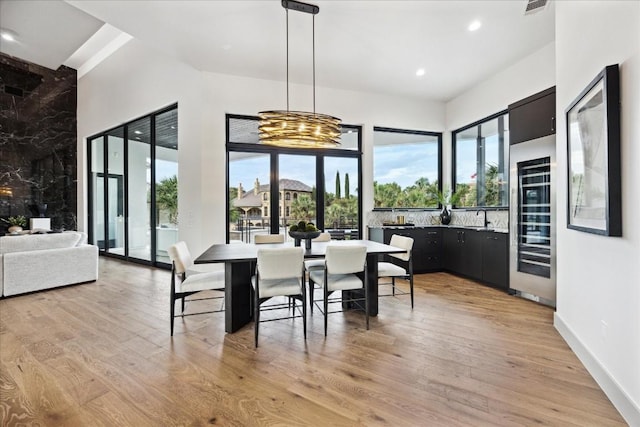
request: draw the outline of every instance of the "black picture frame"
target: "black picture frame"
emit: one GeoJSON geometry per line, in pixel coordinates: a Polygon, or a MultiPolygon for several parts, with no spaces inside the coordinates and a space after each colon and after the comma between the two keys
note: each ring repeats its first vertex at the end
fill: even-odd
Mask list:
{"type": "Polygon", "coordinates": [[[609,236],[622,236],[622,221],[620,139],[620,98],[619,65],[606,66],[575,99],[565,111],[566,119],[568,188],[567,195],[567,228],[579,231],[609,236]]]}

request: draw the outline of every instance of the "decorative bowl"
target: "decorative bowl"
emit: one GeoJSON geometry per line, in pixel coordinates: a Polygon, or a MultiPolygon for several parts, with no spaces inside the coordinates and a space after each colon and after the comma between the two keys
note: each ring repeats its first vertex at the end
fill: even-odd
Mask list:
{"type": "Polygon", "coordinates": [[[292,238],[297,239],[312,239],[318,237],[321,233],[321,231],[306,232],[298,231],[289,231],[289,234],[292,238]]]}
{"type": "Polygon", "coordinates": [[[294,246],[301,246],[301,240],[305,240],[305,249],[311,249],[311,243],[312,239],[318,237],[321,233],[321,231],[306,232],[296,231],[289,231],[289,235],[294,239],[294,246]]]}

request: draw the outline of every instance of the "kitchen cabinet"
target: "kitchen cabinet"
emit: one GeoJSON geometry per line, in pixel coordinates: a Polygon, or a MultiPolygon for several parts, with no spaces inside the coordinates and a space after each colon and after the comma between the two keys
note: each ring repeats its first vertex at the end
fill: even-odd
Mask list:
{"type": "Polygon", "coordinates": [[[482,246],[482,281],[493,286],[504,290],[508,290],[508,234],[482,231],[477,233],[481,236],[482,246]]]}
{"type": "Polygon", "coordinates": [[[473,279],[482,280],[482,241],[480,233],[472,229],[448,228],[443,231],[444,265],[444,269],[454,273],[460,274],[473,279]]]}
{"type": "Polygon", "coordinates": [[[369,239],[375,241],[387,244],[390,242],[392,235],[397,234],[404,236],[413,238],[414,242],[412,251],[413,267],[414,273],[421,273],[434,271],[438,271],[442,269],[442,230],[437,228],[431,228],[417,227],[413,228],[407,227],[392,227],[388,228],[369,228],[369,239]]]}
{"type": "Polygon", "coordinates": [[[556,107],[555,86],[507,106],[509,114],[510,145],[539,138],[556,133],[556,107]]]}
{"type": "Polygon", "coordinates": [[[453,227],[379,227],[369,228],[369,239],[388,244],[393,234],[400,234],[414,239],[413,256],[414,273],[434,272],[443,270],[479,281],[500,289],[508,290],[508,254],[509,234],[485,230],[478,230],[473,228],[453,227]]]}

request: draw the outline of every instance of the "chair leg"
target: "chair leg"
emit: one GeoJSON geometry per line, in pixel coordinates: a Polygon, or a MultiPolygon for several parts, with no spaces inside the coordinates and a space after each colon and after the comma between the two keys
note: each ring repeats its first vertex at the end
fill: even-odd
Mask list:
{"type": "Polygon", "coordinates": [[[325,282],[324,291],[324,299],[323,303],[324,311],[324,333],[325,337],[327,336],[327,332],[328,320],[327,321],[328,313],[328,293],[327,288],[325,282]]]}
{"type": "Polygon", "coordinates": [[[411,304],[412,310],[414,307],[414,289],[413,276],[412,274],[409,278],[410,284],[410,290],[411,304]]]}
{"type": "Polygon", "coordinates": [[[315,284],[313,281],[309,280],[309,305],[311,313],[313,313],[314,297],[314,290],[315,284]]]}
{"type": "Polygon", "coordinates": [[[392,295],[395,296],[395,277],[393,277],[391,278],[392,282],[392,295]]]}
{"type": "Polygon", "coordinates": [[[302,303],[303,321],[303,325],[304,337],[306,341],[307,335],[307,318],[306,320],[307,313],[306,294],[306,290],[303,283],[302,290],[302,303]]]}
{"type": "Polygon", "coordinates": [[[259,347],[258,346],[259,325],[260,321],[260,314],[259,303],[256,298],[254,306],[254,324],[255,344],[255,348],[259,347]]]}
{"type": "Polygon", "coordinates": [[[181,300],[181,304],[182,314],[184,314],[185,308],[185,296],[183,296],[181,300]]]}
{"type": "Polygon", "coordinates": [[[173,294],[170,299],[171,299],[170,314],[170,328],[171,336],[173,336],[174,330],[175,310],[175,300],[173,296],[173,294]]]}
{"type": "Polygon", "coordinates": [[[369,330],[369,306],[368,289],[368,285],[365,279],[364,291],[365,299],[365,308],[366,326],[366,330],[369,330]]]}

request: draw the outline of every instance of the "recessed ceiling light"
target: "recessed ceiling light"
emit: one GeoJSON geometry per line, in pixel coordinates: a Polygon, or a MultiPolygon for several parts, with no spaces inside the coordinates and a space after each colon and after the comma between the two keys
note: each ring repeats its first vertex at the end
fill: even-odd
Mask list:
{"type": "Polygon", "coordinates": [[[468,29],[470,31],[475,31],[479,29],[482,25],[482,24],[479,20],[475,20],[469,24],[468,29]]]}
{"type": "Polygon", "coordinates": [[[134,133],[139,135],[143,133],[139,130],[135,130],[134,133]]]}
{"type": "Polygon", "coordinates": [[[10,30],[5,29],[1,29],[0,32],[0,36],[3,40],[7,41],[12,42],[16,41],[17,36],[16,33],[10,30]]]}
{"type": "Polygon", "coordinates": [[[175,129],[175,126],[170,126],[171,129],[175,129]]]}
{"type": "Polygon", "coordinates": [[[421,77],[419,76],[424,76],[425,74],[425,69],[423,68],[421,68],[416,71],[416,76],[421,77]]]}

